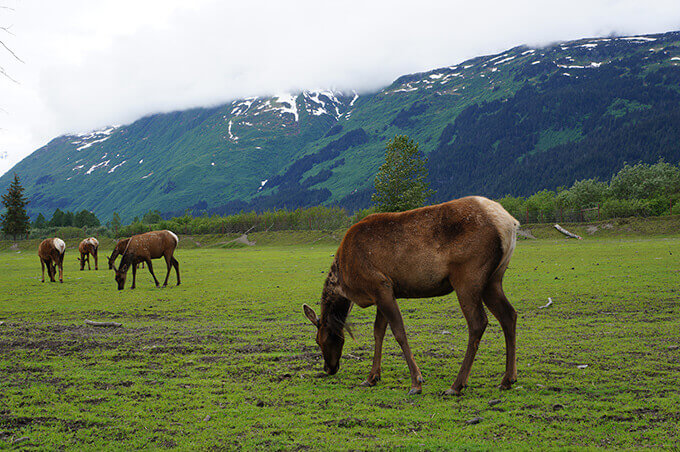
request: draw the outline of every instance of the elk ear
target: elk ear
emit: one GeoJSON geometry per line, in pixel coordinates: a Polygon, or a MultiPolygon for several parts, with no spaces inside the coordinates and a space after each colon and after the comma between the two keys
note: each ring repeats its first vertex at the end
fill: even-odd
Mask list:
{"type": "Polygon", "coordinates": [[[314,325],[318,328],[320,323],[318,318],[314,310],[306,304],[303,304],[303,309],[306,316],[311,322],[314,325]]]}

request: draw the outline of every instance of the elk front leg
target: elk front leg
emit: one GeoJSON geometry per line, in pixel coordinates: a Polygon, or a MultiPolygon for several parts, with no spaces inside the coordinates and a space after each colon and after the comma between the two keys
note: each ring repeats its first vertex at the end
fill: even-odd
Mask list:
{"type": "MultiPolygon", "coordinates": [[[[45,264],[42,258],[40,259],[42,271],[42,278],[41,282],[45,283],[45,264]]],[[[48,268],[48,275],[49,273],[49,266],[48,268]]]]}
{"type": "Polygon", "coordinates": [[[383,314],[377,308],[374,326],[374,336],[375,344],[373,362],[371,370],[366,380],[360,385],[370,387],[375,386],[381,377],[381,358],[383,342],[386,331],[387,324],[387,320],[383,314]]]}
{"type": "Polygon", "coordinates": [[[136,272],[137,268],[136,264],[133,263],[131,266],[133,278],[131,289],[135,289],[136,285],[136,272]]]}
{"type": "Polygon", "coordinates": [[[390,296],[381,298],[377,306],[387,320],[394,336],[401,348],[409,368],[411,379],[411,388],[408,395],[421,394],[423,380],[422,375],[414,359],[412,352],[408,343],[407,337],[401,314],[398,306],[392,294],[390,296]]]}

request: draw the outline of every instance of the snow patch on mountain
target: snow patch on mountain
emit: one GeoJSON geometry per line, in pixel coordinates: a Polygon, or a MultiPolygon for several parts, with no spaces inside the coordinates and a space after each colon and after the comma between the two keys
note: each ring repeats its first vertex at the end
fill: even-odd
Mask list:
{"type": "Polygon", "coordinates": [[[100,168],[108,166],[110,160],[107,160],[98,164],[92,165],[85,174],[88,175],[90,174],[97,169],[100,168]]]}
{"type": "Polygon", "coordinates": [[[233,134],[232,131],[233,120],[230,120],[228,124],[228,131],[229,139],[233,141],[234,142],[238,142],[238,137],[233,134]]]}
{"type": "Polygon", "coordinates": [[[126,163],[126,160],[123,160],[122,162],[118,164],[111,168],[108,172],[109,174],[114,172],[114,171],[125,163],[126,163]]]}
{"type": "Polygon", "coordinates": [[[91,132],[80,133],[72,137],[76,139],[70,143],[74,145],[79,145],[76,150],[79,151],[86,149],[98,143],[104,142],[109,139],[115,130],[121,127],[120,125],[113,125],[100,130],[91,131],[91,132]]]}
{"type": "Polygon", "coordinates": [[[278,108],[281,112],[281,115],[288,113],[293,115],[296,123],[298,122],[299,116],[297,106],[297,95],[294,95],[287,93],[274,96],[275,101],[280,105],[278,108]]]}

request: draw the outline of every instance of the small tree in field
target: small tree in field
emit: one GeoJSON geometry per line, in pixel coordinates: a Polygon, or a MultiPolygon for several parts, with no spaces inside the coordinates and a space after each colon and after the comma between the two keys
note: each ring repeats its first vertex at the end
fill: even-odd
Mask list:
{"type": "Polygon", "coordinates": [[[7,235],[12,235],[14,240],[16,240],[17,235],[24,235],[28,233],[30,229],[30,219],[26,212],[26,206],[28,202],[23,193],[24,189],[20,183],[18,175],[15,172],[13,181],[10,185],[6,194],[2,195],[2,202],[6,209],[6,212],[0,216],[0,221],[2,225],[2,232],[7,235]]]}
{"type": "Polygon", "coordinates": [[[386,148],[385,163],[381,166],[375,179],[375,192],[370,199],[379,212],[395,212],[408,210],[423,206],[427,198],[435,193],[429,189],[429,184],[426,180],[428,173],[426,167],[427,160],[418,149],[418,144],[406,136],[396,136],[388,142],[386,148]]]}

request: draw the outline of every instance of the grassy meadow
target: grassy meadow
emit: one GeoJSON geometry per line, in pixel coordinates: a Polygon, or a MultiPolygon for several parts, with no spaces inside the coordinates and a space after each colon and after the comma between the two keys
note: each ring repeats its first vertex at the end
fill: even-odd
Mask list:
{"type": "MultiPolygon", "coordinates": [[[[372,365],[374,308],[353,310],[350,316],[356,340],[347,340],[339,374],[323,378],[321,356],[314,341],[314,328],[303,315],[301,305],[306,302],[317,309],[322,285],[341,234],[309,233],[254,234],[255,247],[235,246],[222,238],[183,237],[177,253],[183,284],[157,290],[147,269],[138,270],[137,290],[117,291],[112,272],[106,269],[104,256],[112,247],[105,242],[99,271],[78,271],[76,241],[68,241],[63,283],[40,283],[40,265],[33,244],[0,247],[0,376],[0,448],[53,449],[316,449],[491,449],[676,448],[680,440],[680,235],[609,235],[577,241],[554,236],[519,242],[505,280],[506,293],[518,312],[518,381],[510,392],[497,389],[504,370],[504,339],[498,322],[491,317],[470,376],[469,386],[461,397],[442,397],[457,375],[465,350],[468,332],[454,293],[442,298],[399,301],[413,351],[425,379],[422,396],[407,396],[410,379],[405,361],[388,329],[381,380],[375,388],[359,387],[372,365]],[[121,322],[122,328],[98,328],[84,325],[84,319],[121,322]],[[550,296],[554,304],[542,309],[550,296]]],[[[165,278],[164,262],[154,261],[157,278],[165,278]]]]}

